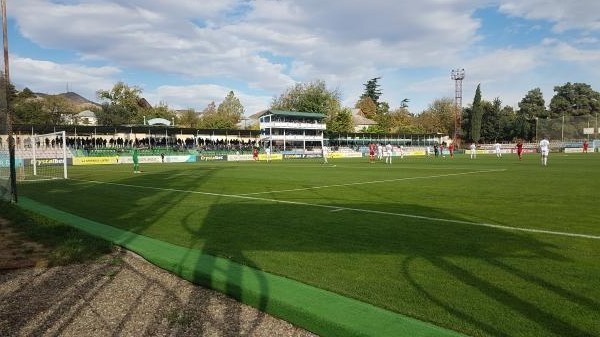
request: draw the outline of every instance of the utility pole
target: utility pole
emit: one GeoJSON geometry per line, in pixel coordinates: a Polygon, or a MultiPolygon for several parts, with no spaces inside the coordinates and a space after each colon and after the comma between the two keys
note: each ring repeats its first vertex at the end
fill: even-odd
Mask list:
{"type": "Polygon", "coordinates": [[[12,128],[12,116],[10,104],[10,87],[9,64],[8,42],[7,31],[6,0],[1,0],[2,21],[3,39],[4,63],[4,86],[5,92],[0,94],[5,95],[6,121],[6,126],[8,138],[10,175],[10,193],[12,202],[17,203],[16,171],[15,162],[15,139],[12,128]]]}

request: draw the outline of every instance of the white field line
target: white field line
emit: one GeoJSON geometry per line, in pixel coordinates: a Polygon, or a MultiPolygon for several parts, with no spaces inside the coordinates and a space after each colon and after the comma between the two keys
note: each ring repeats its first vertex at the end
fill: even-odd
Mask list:
{"type": "Polygon", "coordinates": [[[336,187],[340,187],[360,185],[382,183],[402,181],[410,180],[425,179],[437,178],[453,176],[467,175],[472,174],[494,172],[504,171],[507,169],[495,169],[491,170],[485,170],[456,173],[438,175],[424,176],[410,177],[391,179],[379,180],[362,182],[358,182],[339,184],[316,186],[311,187],[290,189],[259,192],[248,193],[238,194],[243,196],[265,194],[276,193],[289,192],[309,190],[336,187]]]}
{"type": "Polygon", "coordinates": [[[336,212],[344,210],[349,211],[402,217],[416,219],[441,222],[452,223],[491,228],[500,229],[511,231],[518,231],[563,236],[600,240],[600,236],[596,235],[591,235],[554,231],[525,228],[520,228],[459,220],[438,218],[408,214],[356,208],[316,204],[294,201],[290,201],[240,195],[226,194],[166,188],[135,185],[116,183],[96,181],[80,180],[71,179],[74,181],[79,181],[85,183],[103,184],[110,185],[134,188],[176,192],[194,194],[233,198],[249,200],[255,200],[276,203],[306,206],[329,209],[331,211],[336,212]]]}

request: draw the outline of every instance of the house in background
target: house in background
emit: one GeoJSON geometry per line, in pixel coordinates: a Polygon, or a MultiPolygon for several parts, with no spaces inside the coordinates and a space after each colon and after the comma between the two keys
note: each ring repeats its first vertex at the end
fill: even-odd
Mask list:
{"type": "Polygon", "coordinates": [[[66,115],[66,114],[62,116],[64,123],[70,125],[89,125],[94,126],[98,125],[98,121],[97,117],[93,111],[89,110],[84,110],[76,114],[66,115]]]}
{"type": "Polygon", "coordinates": [[[364,129],[366,129],[370,126],[371,126],[379,124],[375,121],[365,117],[361,110],[359,109],[353,109],[352,112],[352,120],[354,127],[354,131],[356,132],[360,132],[364,129]]]}
{"type": "Polygon", "coordinates": [[[94,112],[90,110],[85,110],[75,115],[76,120],[78,123],[76,124],[83,125],[96,125],[98,124],[98,120],[94,112]]]}

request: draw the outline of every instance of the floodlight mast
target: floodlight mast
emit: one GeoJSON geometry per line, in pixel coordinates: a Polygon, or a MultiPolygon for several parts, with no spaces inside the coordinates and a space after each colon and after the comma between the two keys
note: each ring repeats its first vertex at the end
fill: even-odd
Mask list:
{"type": "Polygon", "coordinates": [[[455,106],[455,113],[454,117],[455,123],[455,127],[453,141],[457,146],[460,138],[461,123],[462,107],[462,81],[465,77],[465,72],[464,68],[460,69],[453,69],[451,72],[451,79],[455,81],[455,98],[454,102],[455,106]]]}

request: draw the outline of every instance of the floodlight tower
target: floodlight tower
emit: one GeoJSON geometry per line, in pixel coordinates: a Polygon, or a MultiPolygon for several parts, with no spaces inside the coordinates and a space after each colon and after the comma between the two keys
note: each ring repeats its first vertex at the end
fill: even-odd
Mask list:
{"type": "Polygon", "coordinates": [[[451,72],[451,79],[455,81],[455,101],[454,99],[455,107],[455,117],[454,115],[455,123],[455,127],[453,141],[456,143],[460,137],[461,124],[462,106],[462,81],[465,77],[465,72],[464,68],[460,69],[453,69],[451,72]]]}

